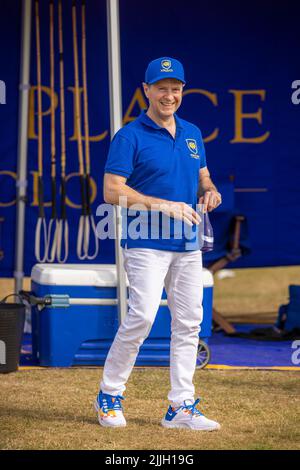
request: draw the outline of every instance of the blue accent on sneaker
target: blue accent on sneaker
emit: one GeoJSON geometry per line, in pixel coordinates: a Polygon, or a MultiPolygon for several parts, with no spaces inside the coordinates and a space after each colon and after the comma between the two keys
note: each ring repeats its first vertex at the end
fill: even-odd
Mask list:
{"type": "Polygon", "coordinates": [[[178,409],[173,409],[170,405],[166,414],[165,419],[167,421],[172,421],[172,420],[176,415],[178,411],[178,409]]]}
{"type": "Polygon", "coordinates": [[[104,413],[106,413],[110,410],[123,410],[121,402],[121,400],[124,400],[124,397],[118,395],[116,396],[111,395],[103,393],[104,392],[100,391],[97,397],[97,400],[100,408],[102,408],[104,413]]]}
{"type": "Polygon", "coordinates": [[[196,407],[200,401],[200,398],[197,398],[194,403],[190,404],[187,404],[185,400],[183,405],[175,409],[171,407],[171,404],[169,407],[167,412],[165,416],[165,420],[168,421],[172,421],[179,411],[183,410],[187,410],[193,415],[198,415],[203,416],[203,415],[196,407]]]}

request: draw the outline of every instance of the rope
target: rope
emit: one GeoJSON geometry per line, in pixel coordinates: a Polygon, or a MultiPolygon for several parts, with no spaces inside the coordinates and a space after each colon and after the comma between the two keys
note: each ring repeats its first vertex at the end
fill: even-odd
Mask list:
{"type": "Polygon", "coordinates": [[[83,234],[85,233],[84,226],[87,213],[86,206],[85,177],[82,142],[81,125],[80,105],[79,86],[79,76],[78,57],[77,34],[77,23],[76,4],[76,0],[73,0],[72,7],[72,21],[73,43],[74,72],[75,90],[75,122],[77,134],[78,153],[81,197],[82,205],[82,214],[79,220],[77,239],[77,255],[80,260],[84,260],[86,257],[85,252],[83,252],[83,234]]]}
{"type": "Polygon", "coordinates": [[[51,195],[52,207],[51,218],[49,222],[47,237],[48,241],[47,252],[47,261],[53,262],[55,258],[57,249],[57,240],[59,225],[57,218],[56,197],[56,153],[55,130],[55,109],[54,105],[55,91],[55,74],[54,51],[54,9],[53,0],[50,0],[49,7],[49,18],[50,22],[49,26],[50,36],[49,40],[50,50],[50,79],[51,101],[51,195]],[[54,222],[55,224],[53,235],[52,234],[54,222]],[[50,245],[51,246],[50,257],[49,254],[50,245]],[[51,238],[52,240],[52,246],[51,243],[51,238]]]}
{"type": "Polygon", "coordinates": [[[82,67],[83,89],[84,111],[84,121],[85,143],[85,161],[86,165],[85,184],[85,189],[86,193],[85,196],[87,211],[87,217],[85,217],[84,242],[84,251],[86,259],[94,259],[98,255],[99,247],[99,240],[97,236],[96,227],[90,205],[91,186],[90,179],[90,158],[89,135],[88,101],[87,76],[86,41],[86,9],[85,0],[82,0],[81,9],[82,53],[82,67]],[[95,244],[95,249],[93,254],[89,254],[90,226],[92,227],[92,232],[94,236],[95,244]]]}
{"type": "Polygon", "coordinates": [[[43,162],[42,164],[43,153],[42,118],[42,102],[41,79],[41,60],[40,37],[39,1],[35,0],[36,39],[37,70],[37,81],[38,103],[38,179],[38,201],[39,211],[35,234],[35,255],[37,260],[42,263],[46,261],[48,244],[47,237],[47,230],[45,218],[44,203],[44,194],[42,177],[43,175],[43,162]],[[41,255],[41,231],[43,227],[44,251],[44,256],[41,255]]]}
{"type": "Polygon", "coordinates": [[[61,138],[61,216],[58,222],[57,253],[57,258],[60,263],[65,263],[68,257],[69,249],[69,231],[66,208],[66,143],[65,120],[65,110],[64,87],[64,68],[63,45],[63,33],[62,10],[62,0],[59,0],[58,7],[58,18],[59,40],[59,64],[60,86],[60,116],[61,138]],[[64,257],[62,254],[63,240],[64,242],[64,257]]]}

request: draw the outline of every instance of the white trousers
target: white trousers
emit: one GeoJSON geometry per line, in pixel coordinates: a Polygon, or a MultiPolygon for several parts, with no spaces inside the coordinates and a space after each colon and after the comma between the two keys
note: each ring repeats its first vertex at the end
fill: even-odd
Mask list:
{"type": "Polygon", "coordinates": [[[122,395],[125,390],[125,386],[136,360],[140,347],[149,334],[159,307],[164,285],[166,290],[168,303],[171,314],[170,374],[171,389],[168,398],[172,406],[180,406],[183,401],[187,399],[194,400],[194,392],[193,377],[195,370],[200,327],[203,315],[202,302],[203,291],[202,268],[202,251],[173,252],[153,249],[123,248],[124,265],[129,281],[129,307],[127,315],[120,326],[107,356],[100,385],[102,392],[114,395],[122,395]]]}

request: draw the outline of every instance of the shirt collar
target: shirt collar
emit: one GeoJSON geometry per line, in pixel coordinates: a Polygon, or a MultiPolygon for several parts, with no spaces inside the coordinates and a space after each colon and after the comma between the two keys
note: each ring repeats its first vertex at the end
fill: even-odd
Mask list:
{"type": "MultiPolygon", "coordinates": [[[[164,129],[164,128],[155,123],[146,113],[147,110],[142,110],[139,117],[140,121],[144,124],[155,129],[164,129]]],[[[175,113],[174,116],[177,128],[183,128],[181,120],[175,113]]]]}

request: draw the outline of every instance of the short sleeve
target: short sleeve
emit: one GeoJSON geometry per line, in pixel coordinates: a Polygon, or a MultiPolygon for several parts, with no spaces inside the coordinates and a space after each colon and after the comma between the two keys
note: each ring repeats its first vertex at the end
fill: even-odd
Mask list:
{"type": "Polygon", "coordinates": [[[200,129],[199,132],[200,133],[199,140],[199,145],[200,163],[200,168],[203,168],[207,166],[206,158],[206,154],[203,140],[202,135],[200,129]]]}
{"type": "Polygon", "coordinates": [[[110,145],[109,151],[106,163],[104,170],[105,173],[111,173],[126,177],[127,179],[133,171],[133,167],[135,151],[133,144],[125,137],[119,134],[121,133],[116,133],[110,145]]]}

